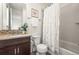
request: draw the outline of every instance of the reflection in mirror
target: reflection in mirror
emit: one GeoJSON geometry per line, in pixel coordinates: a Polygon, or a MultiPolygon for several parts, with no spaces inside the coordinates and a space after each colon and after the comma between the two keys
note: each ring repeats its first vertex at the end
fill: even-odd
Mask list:
{"type": "Polygon", "coordinates": [[[26,4],[20,3],[0,3],[0,30],[16,30],[20,27],[21,27],[22,24],[23,26],[23,10],[26,9],[26,4]]]}
{"type": "Polygon", "coordinates": [[[0,30],[8,30],[8,21],[9,23],[8,18],[8,9],[5,3],[0,3],[0,30]]]}
{"type": "Polygon", "coordinates": [[[26,5],[21,3],[16,3],[18,4],[14,3],[9,3],[8,5],[7,3],[9,10],[9,29],[12,30],[16,30],[20,27],[21,27],[22,24],[23,26],[23,9],[26,8],[26,5]]]}
{"type": "Polygon", "coordinates": [[[2,4],[0,2],[0,30],[2,30],[2,4]]]}

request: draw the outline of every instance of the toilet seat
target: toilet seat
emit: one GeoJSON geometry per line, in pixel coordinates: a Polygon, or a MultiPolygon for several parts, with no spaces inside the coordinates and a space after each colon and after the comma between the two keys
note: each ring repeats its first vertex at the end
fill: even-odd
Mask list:
{"type": "Polygon", "coordinates": [[[47,51],[47,46],[44,44],[41,44],[37,45],[37,52],[43,54],[45,54],[47,51]]]}

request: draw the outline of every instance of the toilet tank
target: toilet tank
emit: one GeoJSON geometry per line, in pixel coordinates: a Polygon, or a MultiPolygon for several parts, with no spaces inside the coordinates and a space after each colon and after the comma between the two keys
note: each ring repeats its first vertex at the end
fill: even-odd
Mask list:
{"type": "Polygon", "coordinates": [[[34,35],[33,34],[32,39],[35,43],[35,45],[38,45],[40,42],[40,36],[34,35]]]}

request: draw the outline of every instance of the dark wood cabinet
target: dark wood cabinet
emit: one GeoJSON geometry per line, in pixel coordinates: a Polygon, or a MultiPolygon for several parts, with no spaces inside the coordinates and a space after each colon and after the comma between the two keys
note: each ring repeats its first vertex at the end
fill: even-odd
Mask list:
{"type": "Polygon", "coordinates": [[[30,53],[30,46],[29,48],[30,44],[28,43],[21,43],[23,44],[19,44],[17,47],[17,51],[19,55],[28,55],[29,54],[30,55],[29,51],[30,53]]]}
{"type": "Polygon", "coordinates": [[[15,41],[10,41],[10,43],[7,46],[4,46],[4,47],[0,48],[0,55],[30,55],[30,37],[27,38],[25,37],[25,38],[16,38],[17,39],[17,41],[16,40],[15,41]],[[17,42],[15,43],[15,42],[17,42]],[[10,44],[11,43],[11,44],[10,44]]]}
{"type": "Polygon", "coordinates": [[[0,55],[15,55],[16,46],[15,45],[13,46],[14,45],[11,46],[0,48],[0,55]]]}
{"type": "Polygon", "coordinates": [[[3,48],[4,52],[4,54],[9,55],[16,55],[16,45],[12,45],[12,46],[5,47],[3,48]]]}

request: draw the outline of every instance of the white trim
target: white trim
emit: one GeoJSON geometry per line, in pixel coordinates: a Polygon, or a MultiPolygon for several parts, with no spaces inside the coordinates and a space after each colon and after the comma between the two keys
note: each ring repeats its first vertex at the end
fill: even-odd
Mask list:
{"type": "Polygon", "coordinates": [[[78,55],[78,54],[66,49],[62,48],[59,49],[59,54],[62,55],[78,55]]]}
{"type": "MultiPolygon", "coordinates": [[[[78,54],[66,49],[62,48],[60,48],[59,51],[59,55],[78,55],[78,54]]],[[[47,51],[52,55],[57,55],[55,54],[54,53],[54,52],[50,50],[47,51]]]]}
{"type": "Polygon", "coordinates": [[[74,46],[78,47],[78,44],[76,44],[72,42],[64,40],[60,40],[61,43],[63,43],[74,46]]]}

